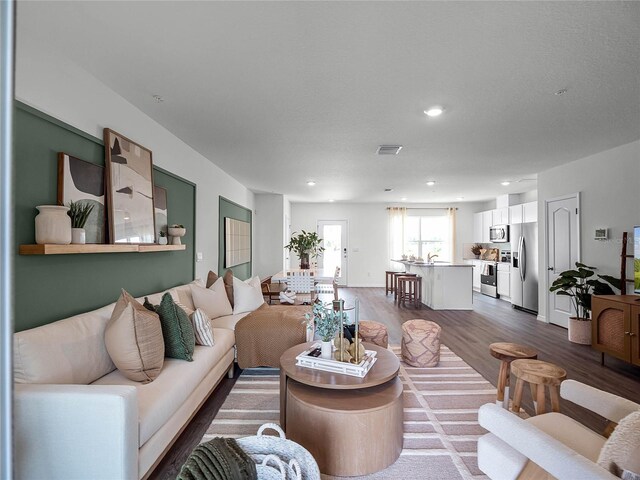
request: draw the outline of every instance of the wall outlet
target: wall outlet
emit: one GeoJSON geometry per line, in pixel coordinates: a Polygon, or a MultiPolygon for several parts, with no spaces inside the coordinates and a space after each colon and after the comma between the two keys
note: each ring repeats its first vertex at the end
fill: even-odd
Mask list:
{"type": "Polygon", "coordinates": [[[201,252],[197,252],[196,255],[196,261],[199,262],[203,261],[203,253],[201,252]]]}

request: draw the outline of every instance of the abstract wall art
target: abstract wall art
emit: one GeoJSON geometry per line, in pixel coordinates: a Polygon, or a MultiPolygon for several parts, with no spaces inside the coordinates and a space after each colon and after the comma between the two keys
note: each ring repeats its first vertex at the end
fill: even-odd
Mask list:
{"type": "Polygon", "coordinates": [[[106,212],[105,203],[105,170],[103,166],[82,160],[62,152],[58,156],[58,181],[57,202],[62,205],[68,205],[72,201],[92,204],[94,207],[85,224],[86,243],[97,244],[105,243],[106,235],[106,229],[105,216],[106,212]]]}
{"type": "Polygon", "coordinates": [[[150,244],[154,243],[156,237],[153,186],[152,151],[105,127],[104,132],[104,139],[106,154],[106,187],[108,203],[109,231],[110,243],[150,244]]]}

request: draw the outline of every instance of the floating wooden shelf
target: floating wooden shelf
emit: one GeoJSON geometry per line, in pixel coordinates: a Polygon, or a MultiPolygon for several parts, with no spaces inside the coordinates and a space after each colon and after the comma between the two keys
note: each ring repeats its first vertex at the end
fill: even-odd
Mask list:
{"type": "Polygon", "coordinates": [[[187,245],[146,245],[124,244],[86,244],[82,245],[76,244],[63,245],[47,244],[40,245],[37,244],[33,245],[20,245],[19,250],[20,255],[49,255],[72,254],[112,253],[119,253],[134,252],[138,253],[185,250],[187,245]]]}

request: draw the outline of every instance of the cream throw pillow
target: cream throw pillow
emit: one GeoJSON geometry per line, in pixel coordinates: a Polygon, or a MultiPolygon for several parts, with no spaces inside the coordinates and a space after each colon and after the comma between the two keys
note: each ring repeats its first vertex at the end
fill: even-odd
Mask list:
{"type": "Polygon", "coordinates": [[[190,284],[193,301],[195,307],[204,311],[210,319],[233,314],[233,310],[227,296],[224,284],[223,279],[219,278],[209,289],[190,284]]]}
{"type": "Polygon", "coordinates": [[[640,411],[636,411],[623,418],[605,443],[600,453],[597,463],[604,468],[613,474],[621,477],[624,469],[639,474],[640,472],[640,411]]]}
{"type": "Polygon", "coordinates": [[[160,320],[157,313],[149,311],[123,289],[121,295],[117,301],[110,319],[105,329],[105,346],[113,362],[121,373],[130,380],[146,383],[153,381],[159,374],[163,366],[165,349],[160,320]]]}
{"type": "Polygon", "coordinates": [[[233,282],[234,303],[233,312],[235,314],[246,312],[252,312],[261,306],[264,302],[264,298],[262,294],[260,280],[258,276],[256,276],[244,282],[234,277],[233,282]]]}

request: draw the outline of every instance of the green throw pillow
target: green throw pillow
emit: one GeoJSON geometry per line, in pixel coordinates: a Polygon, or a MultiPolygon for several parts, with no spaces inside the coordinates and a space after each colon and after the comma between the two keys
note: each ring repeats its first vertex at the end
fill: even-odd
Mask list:
{"type": "Polygon", "coordinates": [[[160,305],[154,307],[145,297],[145,302],[144,306],[149,309],[153,308],[159,315],[165,346],[165,356],[172,358],[183,359],[189,361],[193,360],[192,356],[195,346],[195,335],[192,323],[185,311],[175,304],[174,300],[169,293],[165,293],[162,298],[160,305]]]}

